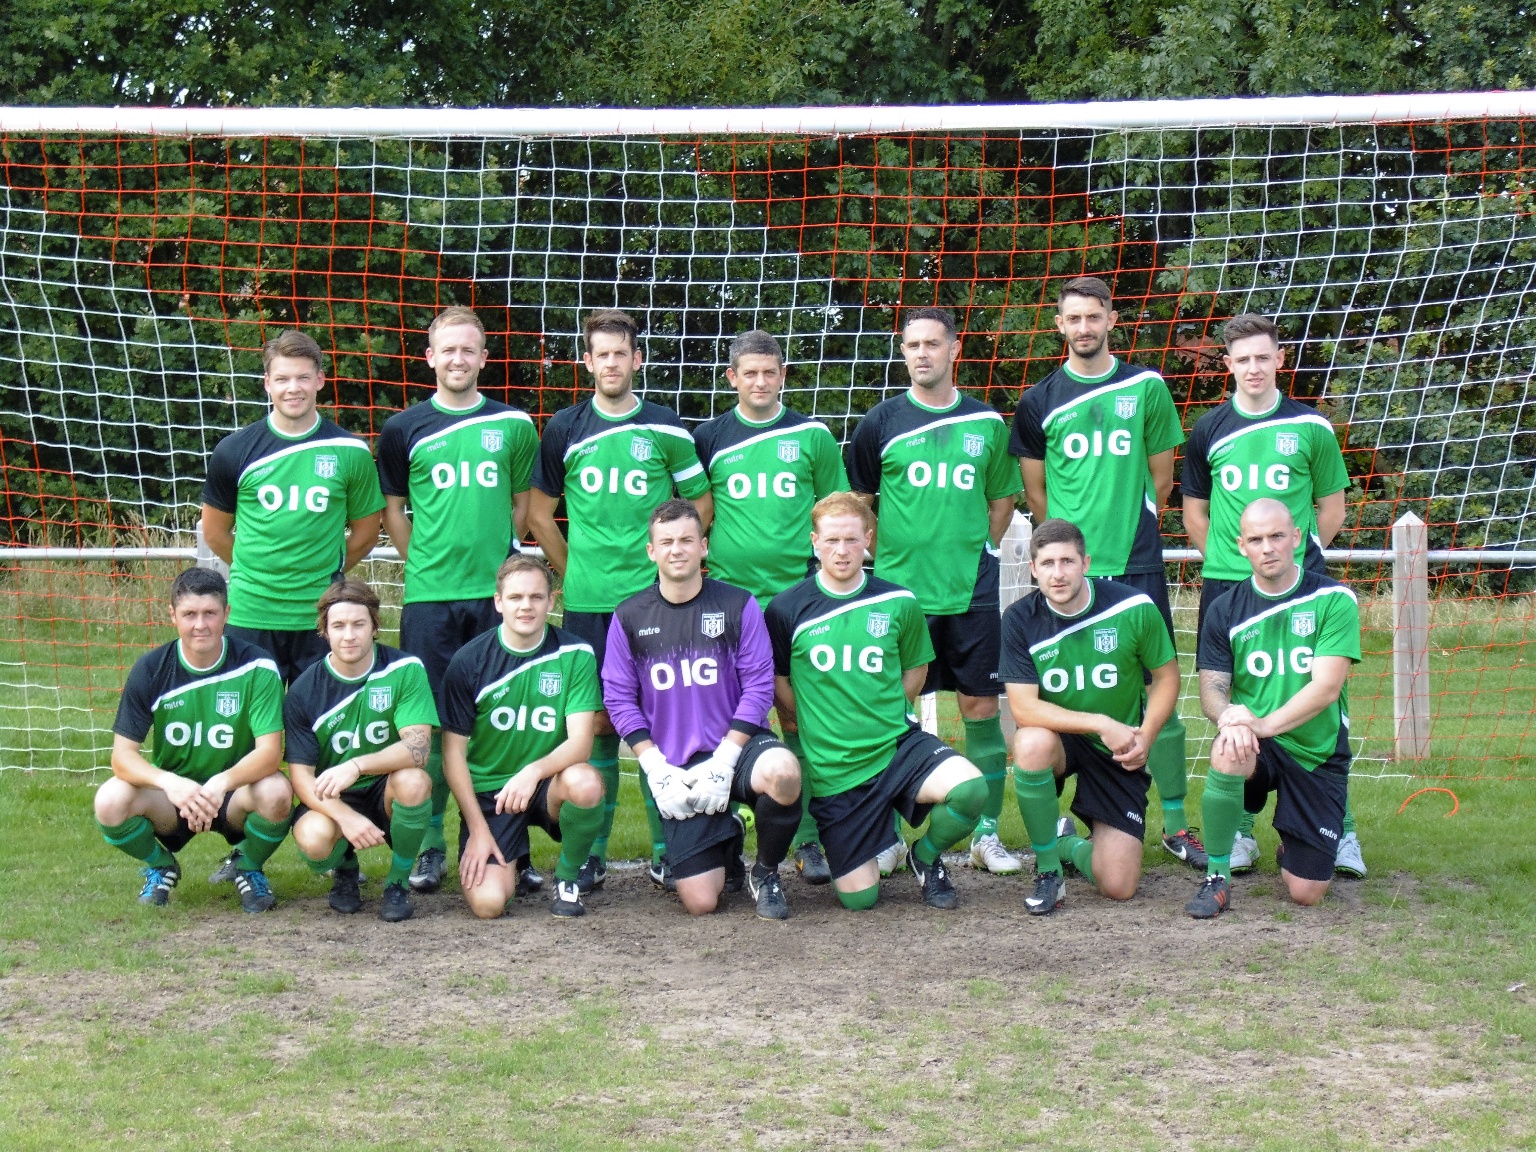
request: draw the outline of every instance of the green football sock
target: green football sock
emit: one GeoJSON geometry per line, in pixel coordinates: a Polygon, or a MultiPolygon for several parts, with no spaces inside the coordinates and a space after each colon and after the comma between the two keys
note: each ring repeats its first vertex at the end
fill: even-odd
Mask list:
{"type": "Polygon", "coordinates": [[[420,851],[435,849],[446,853],[446,841],[444,831],[444,821],[450,790],[446,782],[442,765],[441,729],[434,728],[432,732],[430,751],[426,769],[432,783],[429,826],[421,841],[420,851]]]}
{"type": "Polygon", "coordinates": [[[1007,776],[1007,750],[998,716],[987,719],[963,721],[966,738],[966,757],[982,772],[986,787],[986,796],[974,834],[976,838],[996,833],[1004,801],[1007,776]]]}
{"type": "Polygon", "coordinates": [[[651,842],[651,857],[653,865],[660,866],[666,849],[664,832],[659,811],[649,786],[646,774],[642,770],[638,775],[640,789],[645,808],[651,842]]]}
{"type": "Polygon", "coordinates": [[[556,864],[555,873],[557,879],[569,883],[576,883],[581,868],[593,850],[593,845],[602,827],[605,814],[605,804],[601,802],[591,807],[583,808],[568,800],[561,805],[558,820],[561,836],[561,851],[556,864]]]}
{"type": "Polygon", "coordinates": [[[430,799],[416,805],[406,805],[397,801],[393,804],[389,828],[392,854],[391,865],[386,878],[386,884],[406,884],[432,819],[432,803],[430,799]]]}
{"type": "MultiPolygon", "coordinates": [[[[322,860],[314,860],[300,852],[301,856],[311,871],[318,874],[340,868],[350,848],[350,843],[344,836],[340,836],[330,854],[322,860]]],[[[355,860],[352,868],[356,868],[355,860]]]]}
{"type": "Polygon", "coordinates": [[[620,784],[620,775],[618,762],[619,738],[615,733],[594,736],[590,763],[601,775],[604,785],[603,815],[598,835],[593,842],[591,851],[605,866],[607,861],[608,844],[615,816],[620,784]]]}
{"type": "Polygon", "coordinates": [[[839,900],[845,908],[854,911],[864,911],[874,907],[878,899],[879,887],[878,883],[865,889],[853,892],[845,892],[839,889],[837,895],[839,900]]]}
{"type": "Polygon", "coordinates": [[[258,813],[254,812],[247,815],[244,826],[245,837],[236,849],[246,869],[260,871],[270,857],[281,844],[288,831],[290,822],[287,818],[278,822],[269,821],[258,813]]]}
{"type": "Polygon", "coordinates": [[[1356,830],[1355,820],[1350,799],[1346,791],[1346,799],[1342,825],[1342,831],[1344,835],[1354,834],[1356,830]]]}
{"type": "Polygon", "coordinates": [[[1036,860],[1037,872],[1061,872],[1057,831],[1059,804],[1055,789],[1054,773],[1049,769],[1039,770],[1015,770],[1015,792],[1019,808],[1036,860]]]}
{"type": "Polygon", "coordinates": [[[1092,866],[1093,854],[1093,845],[1091,841],[1075,834],[1059,837],[1057,845],[1058,853],[1069,860],[1083,877],[1096,884],[1092,866]]]}
{"type": "Polygon", "coordinates": [[[1163,727],[1149,752],[1147,766],[1157,788],[1162,809],[1165,834],[1173,835],[1189,828],[1183,800],[1187,793],[1186,728],[1176,712],[1163,727]]]}
{"type": "Polygon", "coordinates": [[[934,805],[930,812],[927,831],[912,847],[912,854],[924,867],[928,867],[946,850],[963,840],[973,831],[987,797],[987,785],[981,778],[971,778],[954,785],[941,803],[934,805]]]}
{"type": "Polygon", "coordinates": [[[1249,812],[1245,810],[1239,822],[1237,832],[1238,835],[1252,837],[1257,813],[1249,812]]]}
{"type": "MultiPolygon", "coordinates": [[[[806,843],[819,842],[819,832],[809,809],[809,793],[802,786],[802,797],[803,803],[801,819],[792,841],[792,850],[797,849],[806,843]]],[[[798,730],[792,729],[781,732],[781,740],[801,765],[802,781],[806,778],[805,759],[798,730]]]]}
{"type": "Polygon", "coordinates": [[[1221,875],[1231,881],[1230,857],[1238,826],[1243,815],[1243,800],[1246,781],[1243,777],[1224,773],[1212,769],[1207,774],[1202,803],[1202,813],[1204,841],[1209,857],[1208,875],[1221,875]]]}
{"type": "Polygon", "coordinates": [[[109,826],[97,822],[103,836],[107,843],[151,867],[164,868],[174,863],[174,856],[157,838],[152,824],[146,816],[136,815],[117,825],[109,826]]]}

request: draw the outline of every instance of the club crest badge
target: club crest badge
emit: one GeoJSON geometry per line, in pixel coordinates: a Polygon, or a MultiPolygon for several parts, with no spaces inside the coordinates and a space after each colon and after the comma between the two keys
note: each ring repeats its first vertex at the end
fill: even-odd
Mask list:
{"type": "Polygon", "coordinates": [[[338,457],[333,454],[316,455],[314,462],[314,471],[317,476],[323,479],[331,479],[337,477],[339,464],[338,457]]]}
{"type": "Polygon", "coordinates": [[[1118,646],[1118,628],[1112,628],[1098,629],[1094,630],[1094,649],[1101,654],[1109,654],[1115,652],[1118,646]]]}
{"type": "Polygon", "coordinates": [[[1302,637],[1312,635],[1315,630],[1315,612],[1294,612],[1291,618],[1291,630],[1295,636],[1302,637]]]}
{"type": "Polygon", "coordinates": [[[538,688],[541,694],[546,697],[554,697],[560,693],[562,686],[562,674],[558,671],[540,672],[538,688]]]}
{"type": "Polygon", "coordinates": [[[979,457],[985,449],[985,438],[982,434],[967,433],[962,436],[962,448],[967,455],[973,458],[979,457]]]}
{"type": "Polygon", "coordinates": [[[636,436],[631,439],[630,454],[637,462],[644,462],[649,461],[653,453],[654,445],[648,438],[636,436]]]}
{"type": "Polygon", "coordinates": [[[721,612],[707,612],[701,614],[701,631],[706,638],[717,638],[723,635],[725,628],[725,614],[721,612]]]}
{"type": "Polygon", "coordinates": [[[1129,419],[1135,416],[1137,408],[1137,396],[1125,396],[1116,398],[1114,406],[1115,415],[1122,419],[1129,419]]]}
{"type": "Polygon", "coordinates": [[[796,463],[800,458],[800,444],[798,440],[780,440],[777,445],[777,455],[780,460],[786,463],[796,463]]]}
{"type": "Polygon", "coordinates": [[[1295,455],[1299,450],[1299,434],[1292,432],[1278,432],[1276,436],[1276,451],[1280,454],[1286,456],[1295,455]]]}
{"type": "Polygon", "coordinates": [[[391,706],[393,698],[393,686],[385,685],[369,688],[369,707],[373,712],[386,712],[391,706]]]}
{"type": "Polygon", "coordinates": [[[482,429],[481,440],[483,449],[490,452],[497,452],[501,450],[504,442],[502,430],[497,428],[482,429]]]}
{"type": "Polygon", "coordinates": [[[220,716],[231,718],[238,714],[240,707],[240,693],[236,691],[220,691],[216,693],[215,710],[220,716]]]}
{"type": "Polygon", "coordinates": [[[888,635],[890,622],[890,613],[870,612],[867,618],[866,628],[870,636],[880,638],[888,635]]]}

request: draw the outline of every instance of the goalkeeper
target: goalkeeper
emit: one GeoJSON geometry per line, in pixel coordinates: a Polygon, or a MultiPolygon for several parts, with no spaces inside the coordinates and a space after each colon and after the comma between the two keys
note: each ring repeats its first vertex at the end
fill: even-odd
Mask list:
{"type": "Polygon", "coordinates": [[[695,916],[715,911],[723,891],[740,889],[744,827],[730,806],[739,802],[753,809],[758,840],[757,858],[745,879],[761,919],[786,920],[789,911],[778,873],[800,820],[800,769],[795,757],[765,726],[774,691],[773,660],[761,610],[751,593],[701,575],[706,551],[700,517],[691,502],[671,499],[650,515],[648,552],[657,566],[658,583],[620,603],[611,622],[603,674],[604,698],[616,729],[637,753],[660,813],[666,848],[666,862],[683,905],[695,916]]]}

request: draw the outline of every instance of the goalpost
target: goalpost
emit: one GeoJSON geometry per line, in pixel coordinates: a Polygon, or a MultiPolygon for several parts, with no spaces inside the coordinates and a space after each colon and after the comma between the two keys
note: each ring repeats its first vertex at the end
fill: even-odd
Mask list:
{"type": "MultiPolygon", "coordinates": [[[[0,768],[94,770],[105,762],[117,690],[134,657],[163,638],[167,580],[197,555],[195,528],[205,457],[220,437],[264,414],[259,347],[272,330],[301,325],[330,355],[326,405],[342,424],[371,438],[390,413],[428,394],[423,331],[441,306],[470,304],[487,323],[492,357],[481,384],[542,420],[586,390],[576,344],[583,312],[617,305],[637,315],[644,331],[643,392],[698,422],[735,401],[722,375],[730,336],[756,326],[782,337],[789,353],[788,401],[847,436],[859,414],[905,383],[894,341],[899,307],[938,303],[955,309],[966,341],[958,384],[1006,413],[1062,356],[1051,318],[1057,286],[1072,275],[1100,274],[1116,288],[1119,351],[1163,372],[1188,426],[1225,393],[1219,325],[1240,310],[1275,315],[1291,355],[1281,385],[1334,420],[1354,484],[1331,568],[1361,594],[1368,657],[1351,682],[1352,732],[1364,772],[1520,776],[1536,747],[1533,593],[1536,565],[1536,92],[961,107],[613,110],[0,108],[0,768]]],[[[1163,519],[1182,655],[1192,655],[1197,572],[1175,507],[1163,519]]],[[[399,565],[381,548],[364,573],[398,600],[399,565]]],[[[1188,677],[1181,709],[1199,738],[1198,706],[1188,677]]]]}

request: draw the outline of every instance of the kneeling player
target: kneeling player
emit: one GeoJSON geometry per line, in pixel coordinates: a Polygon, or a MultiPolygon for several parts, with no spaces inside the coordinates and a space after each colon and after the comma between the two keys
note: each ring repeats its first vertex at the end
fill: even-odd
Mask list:
{"type": "Polygon", "coordinates": [[[464,645],[452,659],[444,680],[443,770],[461,812],[459,871],[461,888],[473,914],[485,920],[501,916],[516,887],[516,861],[529,853],[529,823],[536,824],[561,844],[552,914],[563,919],[585,915],[577,879],[603,824],[604,781],[590,763],[596,713],[603,707],[593,649],[574,635],[546,624],[552,601],[552,575],[542,561],[516,554],[503,562],[497,572],[494,600],[502,624],[464,645]]]}
{"type": "Polygon", "coordinates": [[[223,632],[229,613],[226,581],[210,569],[192,568],[179,573],[171,587],[171,619],[179,638],[137,659],[124,686],[115,723],[111,765],[114,776],[95,793],[95,815],[106,841],[145,864],[140,903],[165,905],[182,872],[173,854],[200,832],[217,831],[234,847],[234,878],[245,912],[269,911],[276,902],[261,868],[286,835],[293,791],[279,769],[282,753],[282,687],[275,662],[263,651],[223,632]],[[152,759],[140,750],[151,730],[155,734],[152,759]]]}
{"type": "Polygon", "coordinates": [[[293,839],[314,872],[335,871],[329,905],[340,914],[360,912],[359,872],[354,850],[388,843],[393,854],[379,910],[380,918],[395,923],[413,915],[406,884],[431,818],[431,780],[425,769],[437,713],[422,660],[377,643],[380,600],[366,582],[349,576],[329,587],[318,602],[318,626],[331,652],[297,677],[285,702],[286,746],[293,784],[301,802],[294,815],[293,839]]]}
{"type": "Polygon", "coordinates": [[[1286,505],[1268,497],[1249,504],[1240,518],[1238,547],[1253,569],[1252,580],[1236,585],[1210,607],[1202,627],[1198,653],[1201,703],[1206,716],[1218,725],[1202,802],[1211,870],[1186,909],[1193,918],[1213,918],[1230,906],[1231,852],[1243,811],[1261,811],[1269,792],[1278,793],[1273,825],[1280,836],[1280,873],[1292,901],[1308,906],[1320,903],[1328,889],[1343,828],[1349,766],[1347,682],[1351,664],[1361,659],[1359,614],[1355,594],[1335,580],[1306,571],[1293,559],[1301,547],[1300,531],[1286,505]]]}
{"type": "Polygon", "coordinates": [[[1014,740],[1017,800],[1036,856],[1038,882],[1024,905],[1032,915],[1047,915],[1064,900],[1063,854],[1109,898],[1127,901],[1135,892],[1141,872],[1147,798],[1151,779],[1146,766],[1150,749],[1176,706],[1180,679],[1176,654],[1159,610],[1149,596],[1119,582],[1088,580],[1089,562],[1082,533],[1070,521],[1046,520],[1031,536],[1031,569],[1039,588],[1011,606],[1004,617],[1000,678],[1005,684],[1017,730],[1014,740]],[[1058,838],[1058,791],[1067,775],[1078,777],[1072,812],[1090,826],[1091,839],[1079,838],[1070,819],[1058,838]],[[1151,675],[1143,697],[1144,673],[1151,675]]]}
{"type": "Polygon", "coordinates": [[[822,569],[773,598],[766,616],[774,651],[776,700],[798,715],[812,816],[816,819],[840,901],[852,910],[870,909],[878,898],[880,872],[877,857],[897,840],[892,811],[914,826],[928,818],[928,832],[911,846],[911,863],[926,905],[951,909],[959,902],[941,853],[972,834],[987,799],[987,787],[979,770],[942,741],[918,728],[908,706],[922,688],[933,651],[925,618],[911,591],[863,573],[862,563],[873,542],[874,517],[865,501],[850,493],[835,493],[819,501],[812,510],[812,542],[822,569]]]}

